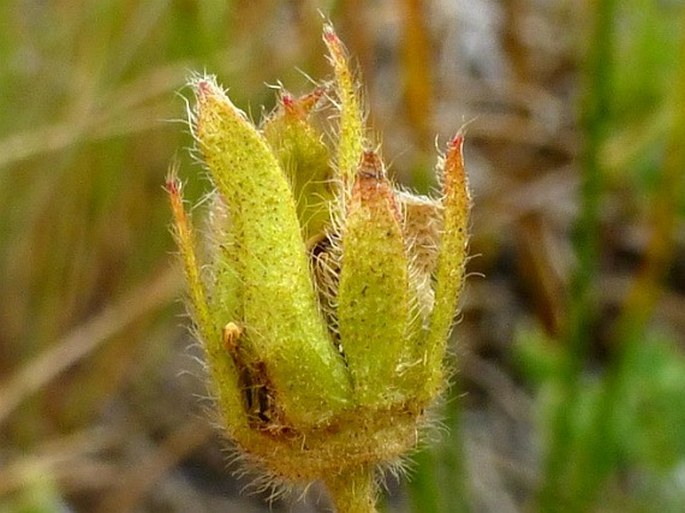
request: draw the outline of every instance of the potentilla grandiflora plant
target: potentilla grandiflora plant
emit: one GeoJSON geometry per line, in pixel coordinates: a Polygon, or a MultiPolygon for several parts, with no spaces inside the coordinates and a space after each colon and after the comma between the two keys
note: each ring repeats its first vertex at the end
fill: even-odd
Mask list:
{"type": "Polygon", "coordinates": [[[470,200],[462,157],[463,135],[455,135],[438,161],[442,191],[439,199],[417,196],[395,189],[376,150],[368,141],[358,89],[343,46],[331,27],[323,29],[335,80],[298,99],[281,90],[278,107],[257,128],[231,101],[211,76],[191,80],[197,103],[191,115],[192,132],[215,189],[202,252],[184,207],[180,180],[172,174],[167,181],[175,222],[175,235],[185,267],[192,316],[204,348],[210,380],[223,427],[245,461],[277,482],[305,483],[320,479],[327,487],[339,513],[375,512],[375,469],[394,462],[416,445],[429,408],[444,388],[448,372],[445,363],[446,345],[464,278],[470,200]]]}

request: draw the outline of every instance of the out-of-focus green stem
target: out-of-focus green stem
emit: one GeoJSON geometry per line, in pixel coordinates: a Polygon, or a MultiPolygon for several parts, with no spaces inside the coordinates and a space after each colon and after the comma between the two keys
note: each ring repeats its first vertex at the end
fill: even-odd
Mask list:
{"type": "Polygon", "coordinates": [[[594,22],[591,41],[585,65],[585,89],[580,121],[583,137],[583,146],[581,165],[582,178],[580,202],[580,216],[575,228],[574,247],[578,262],[571,288],[571,309],[566,338],[569,360],[565,382],[575,381],[586,354],[593,322],[596,291],[594,284],[598,267],[600,220],[599,214],[604,186],[604,170],[601,160],[601,147],[607,136],[608,107],[611,103],[612,87],[611,73],[613,58],[613,25],[616,0],[603,0],[595,3],[594,22]]]}
{"type": "Polygon", "coordinates": [[[470,512],[469,501],[468,474],[466,469],[461,421],[462,415],[462,406],[458,396],[460,392],[458,386],[454,383],[443,410],[443,421],[450,431],[435,447],[426,447],[413,458],[416,464],[409,486],[410,501],[414,512],[419,513],[466,513],[470,512]]]}
{"type": "Polygon", "coordinates": [[[442,470],[441,483],[446,506],[443,513],[466,513],[470,512],[469,499],[469,482],[466,461],[462,425],[462,402],[460,397],[461,391],[458,383],[454,383],[450,392],[448,401],[444,409],[444,421],[450,430],[440,453],[440,465],[442,470]]]}
{"type": "MultiPolygon", "coordinates": [[[[561,387],[559,401],[552,420],[547,459],[545,463],[545,478],[539,498],[540,511],[580,511],[573,483],[568,482],[567,466],[573,449],[571,427],[579,389],[579,378],[587,352],[594,317],[595,291],[593,284],[597,275],[600,222],[599,213],[604,182],[600,148],[606,136],[608,113],[612,92],[611,69],[613,46],[613,23],[617,2],[613,0],[602,0],[594,3],[593,19],[584,70],[585,86],[580,120],[583,137],[582,178],[580,205],[580,216],[577,223],[574,244],[578,263],[572,283],[565,342],[566,360],[560,379],[561,387]]],[[[594,469],[586,469],[590,474],[594,469]]]]}
{"type": "Polygon", "coordinates": [[[438,473],[438,464],[434,448],[430,447],[425,447],[412,458],[415,464],[408,487],[409,497],[413,512],[430,513],[442,513],[441,494],[442,489],[439,484],[438,473]]]}
{"type": "MultiPolygon", "coordinates": [[[[669,110],[672,115],[670,136],[667,145],[663,167],[658,188],[654,192],[649,210],[651,234],[640,272],[632,286],[618,323],[617,337],[619,341],[627,334],[642,331],[652,313],[660,294],[662,280],[667,271],[673,255],[680,203],[685,192],[685,104],[685,36],[681,36],[679,58],[679,68],[674,80],[673,95],[670,99],[669,110]]],[[[681,13],[681,34],[685,34],[685,7],[681,13]]]]}

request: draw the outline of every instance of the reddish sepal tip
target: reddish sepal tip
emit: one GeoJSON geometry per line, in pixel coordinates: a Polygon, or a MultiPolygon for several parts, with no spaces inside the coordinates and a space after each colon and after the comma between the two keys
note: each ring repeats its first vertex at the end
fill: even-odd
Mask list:
{"type": "Polygon", "coordinates": [[[198,92],[200,96],[205,96],[210,94],[211,92],[212,87],[210,81],[205,79],[200,79],[202,80],[197,81],[196,86],[198,92]]]}
{"type": "Polygon", "coordinates": [[[462,132],[458,132],[452,139],[449,144],[449,148],[452,149],[459,149],[463,146],[464,140],[464,136],[462,132]]]}
{"type": "Polygon", "coordinates": [[[294,106],[295,102],[295,100],[291,94],[287,93],[284,93],[286,94],[283,94],[281,100],[283,104],[286,108],[290,108],[294,106]]]}
{"type": "Polygon", "coordinates": [[[297,101],[292,95],[288,93],[284,93],[281,97],[281,102],[285,111],[290,114],[296,113],[297,109],[297,101]]]}
{"type": "Polygon", "coordinates": [[[331,43],[339,44],[339,39],[335,31],[331,25],[325,25],[323,29],[323,36],[325,40],[331,43]]]}
{"type": "Polygon", "coordinates": [[[383,176],[383,164],[376,152],[369,150],[365,150],[361,158],[358,173],[360,177],[367,178],[381,179],[383,176]]]}
{"type": "Polygon", "coordinates": [[[170,177],[166,179],[165,187],[166,191],[171,195],[179,195],[181,188],[181,183],[179,179],[175,177],[170,177]]]}

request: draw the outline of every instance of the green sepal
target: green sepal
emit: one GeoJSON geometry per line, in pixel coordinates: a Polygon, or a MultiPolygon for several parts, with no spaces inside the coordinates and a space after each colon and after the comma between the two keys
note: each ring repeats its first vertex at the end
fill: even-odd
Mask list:
{"type": "Polygon", "coordinates": [[[243,283],[241,275],[238,246],[239,248],[238,234],[242,233],[240,219],[229,215],[227,207],[219,194],[215,193],[211,199],[208,221],[209,256],[207,266],[207,278],[208,300],[212,317],[218,320],[235,320],[244,318],[243,305],[243,283]]]}
{"type": "Polygon", "coordinates": [[[166,188],[170,198],[174,220],[173,233],[180,251],[188,286],[191,310],[198,334],[203,344],[212,381],[214,395],[220,407],[225,427],[234,439],[242,440],[252,436],[248,424],[248,419],[243,407],[243,395],[237,369],[232,359],[225,350],[220,330],[214,321],[208,299],[204,282],[201,278],[199,261],[196,254],[196,242],[193,228],[183,205],[182,186],[173,170],[167,179],[166,188]]]}
{"type": "Polygon", "coordinates": [[[285,92],[281,97],[281,104],[274,114],[265,122],[262,131],[290,182],[293,194],[296,200],[298,218],[303,230],[303,236],[308,246],[320,239],[329,223],[329,204],[333,197],[331,180],[330,153],[321,136],[309,122],[309,113],[323,93],[323,89],[317,89],[313,92],[296,100],[285,92]]]}
{"type": "Polygon", "coordinates": [[[433,397],[440,389],[444,382],[444,372],[442,365],[458,299],[464,282],[465,267],[467,256],[469,211],[471,202],[463,159],[463,136],[460,132],[450,141],[443,165],[443,196],[442,200],[443,218],[437,264],[434,275],[435,291],[434,304],[426,340],[426,368],[427,372],[424,391],[427,397],[433,397]]]}
{"type": "Polygon", "coordinates": [[[338,314],[339,330],[345,356],[353,379],[355,398],[360,405],[380,407],[403,400],[402,374],[398,372],[404,354],[409,315],[408,290],[408,263],[400,221],[400,214],[391,185],[383,174],[382,164],[374,152],[365,152],[353,187],[342,239],[343,254],[338,295],[338,314]]]}
{"type": "Polygon", "coordinates": [[[344,193],[346,197],[354,182],[356,171],[364,149],[364,117],[357,91],[357,85],[353,74],[350,68],[346,49],[331,26],[327,25],[324,29],[323,38],[329,52],[329,58],[334,71],[336,89],[339,105],[339,129],[336,160],[338,178],[342,181],[344,193]]]}
{"type": "Polygon", "coordinates": [[[259,382],[269,382],[271,396],[278,398],[279,420],[297,429],[325,423],[335,414],[350,403],[349,379],[341,356],[330,339],[319,310],[309,271],[306,251],[297,217],[295,203],[285,176],[264,138],[228,98],[212,79],[196,80],[197,106],[195,132],[199,148],[232,218],[239,221],[241,232],[236,234],[234,249],[237,255],[243,286],[243,319],[216,320],[217,323],[236,322],[243,326],[246,343],[256,352],[261,362],[259,382]]]}
{"type": "MultiPolygon", "coordinates": [[[[438,243],[441,230],[442,216],[441,207],[436,200],[428,197],[413,195],[405,191],[398,193],[398,199],[403,216],[403,231],[410,262],[409,272],[410,302],[411,309],[407,348],[401,372],[407,387],[414,391],[423,391],[427,373],[432,372],[428,368],[428,352],[426,346],[426,335],[434,303],[434,294],[432,277],[437,263],[438,243]]],[[[414,403],[418,407],[424,406],[432,397],[427,397],[421,394],[414,403]]]]}

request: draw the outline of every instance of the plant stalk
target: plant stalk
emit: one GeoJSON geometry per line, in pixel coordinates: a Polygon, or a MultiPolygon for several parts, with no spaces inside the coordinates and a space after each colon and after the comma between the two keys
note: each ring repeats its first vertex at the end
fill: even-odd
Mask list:
{"type": "Polygon", "coordinates": [[[343,470],[338,474],[327,477],[324,481],[335,507],[336,513],[378,513],[375,506],[376,498],[376,487],[374,477],[373,466],[361,466],[343,470]]]}

